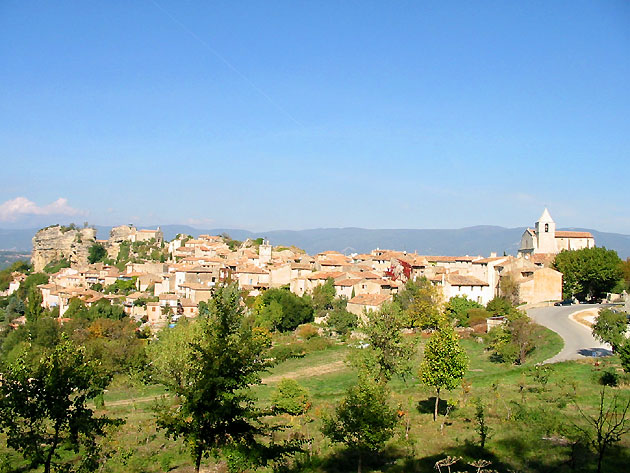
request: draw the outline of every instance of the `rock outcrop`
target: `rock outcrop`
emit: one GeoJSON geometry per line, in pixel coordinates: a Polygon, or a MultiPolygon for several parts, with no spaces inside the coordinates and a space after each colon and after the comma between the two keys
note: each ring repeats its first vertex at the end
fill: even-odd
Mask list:
{"type": "Polygon", "coordinates": [[[56,225],[39,230],[32,239],[33,249],[31,259],[34,271],[42,271],[47,264],[65,259],[69,261],[71,265],[86,265],[88,262],[89,248],[95,243],[96,235],[96,230],[92,228],[87,228],[79,229],[72,226],[68,227],[56,225]]]}

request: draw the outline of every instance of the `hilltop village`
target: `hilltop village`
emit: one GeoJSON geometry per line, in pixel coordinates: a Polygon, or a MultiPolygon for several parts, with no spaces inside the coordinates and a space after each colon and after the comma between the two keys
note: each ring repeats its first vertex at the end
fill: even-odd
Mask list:
{"type": "MultiPolygon", "coordinates": [[[[271,288],[287,288],[299,297],[311,293],[318,286],[332,280],[336,297],[347,299],[347,311],[357,315],[378,309],[404,287],[407,281],[425,278],[440,289],[445,302],[456,296],[465,296],[470,300],[484,305],[497,296],[510,297],[516,304],[531,304],[562,299],[562,274],[550,267],[555,255],[560,249],[576,249],[595,246],[593,235],[582,232],[556,232],[553,220],[546,208],[533,229],[525,230],[518,256],[479,255],[439,256],[376,248],[369,253],[345,255],[334,250],[310,255],[297,248],[274,246],[262,239],[238,242],[225,235],[179,236],[167,243],[160,228],[139,230],[129,225],[113,227],[108,240],[97,240],[95,229],[55,226],[40,230],[33,239],[32,265],[34,271],[45,271],[50,275],[47,283],[38,286],[42,296],[42,306],[48,309],[57,308],[62,319],[74,298],[89,306],[101,300],[123,306],[127,315],[144,323],[153,330],[158,330],[179,317],[196,317],[199,303],[210,300],[215,285],[228,281],[236,281],[244,296],[256,296],[271,288]]],[[[23,276],[17,273],[7,293],[16,291],[23,276]]]]}

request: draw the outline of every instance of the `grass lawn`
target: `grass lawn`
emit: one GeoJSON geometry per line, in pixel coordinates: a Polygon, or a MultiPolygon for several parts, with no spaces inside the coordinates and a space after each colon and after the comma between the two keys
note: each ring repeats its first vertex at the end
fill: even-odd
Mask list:
{"type": "MultiPolygon", "coordinates": [[[[464,462],[483,459],[493,462],[490,468],[502,472],[514,471],[543,473],[552,472],[564,473],[594,471],[592,455],[586,447],[567,443],[575,423],[582,423],[575,402],[588,414],[595,414],[601,388],[598,380],[604,370],[621,370],[617,357],[560,363],[537,368],[549,377],[537,376],[536,364],[556,354],[562,347],[562,340],[554,332],[541,328],[536,348],[524,366],[511,366],[493,362],[482,344],[474,336],[461,341],[470,358],[470,368],[461,387],[443,394],[444,401],[440,405],[441,416],[436,423],[431,419],[435,392],[419,383],[416,369],[408,379],[393,379],[390,385],[392,392],[391,405],[398,407],[401,421],[396,433],[381,454],[369,456],[363,470],[393,473],[436,471],[433,464],[447,455],[463,457],[451,471],[478,471],[464,462]],[[480,448],[475,415],[475,399],[480,399],[490,431],[485,448],[480,448]],[[445,418],[447,399],[453,407],[445,418]]],[[[263,376],[267,381],[253,390],[262,405],[267,405],[278,382],[284,377],[294,378],[309,391],[312,404],[310,415],[314,420],[305,426],[296,418],[279,417],[273,420],[292,426],[293,435],[303,433],[313,437],[313,456],[299,455],[286,471],[328,473],[356,471],[356,456],[341,445],[334,445],[320,433],[322,415],[331,413],[346,389],[356,382],[356,374],[344,361],[351,349],[344,344],[333,344],[327,348],[285,361],[263,376]]],[[[165,391],[159,386],[132,386],[119,382],[112,386],[105,397],[104,413],[126,419],[125,423],[106,444],[112,458],[102,467],[102,472],[193,472],[190,457],[183,442],[166,439],[156,428],[150,408],[152,403],[137,400],[161,395],[165,391]]],[[[609,452],[604,472],[626,472],[630,463],[630,438],[626,438],[609,452]]],[[[18,471],[26,465],[17,456],[0,448],[0,458],[5,455],[4,471],[18,471]]],[[[629,379],[622,374],[622,386],[608,389],[610,395],[630,396],[629,379]]],[[[427,338],[420,338],[413,364],[418,367],[427,338]]],[[[204,465],[211,466],[212,460],[205,460],[204,465]]]]}

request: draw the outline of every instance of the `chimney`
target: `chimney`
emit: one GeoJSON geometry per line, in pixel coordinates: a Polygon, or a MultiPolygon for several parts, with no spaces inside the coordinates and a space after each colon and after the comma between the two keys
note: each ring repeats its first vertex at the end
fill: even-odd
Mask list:
{"type": "Polygon", "coordinates": [[[497,257],[497,253],[495,252],[491,252],[490,255],[491,258],[497,257]]]}

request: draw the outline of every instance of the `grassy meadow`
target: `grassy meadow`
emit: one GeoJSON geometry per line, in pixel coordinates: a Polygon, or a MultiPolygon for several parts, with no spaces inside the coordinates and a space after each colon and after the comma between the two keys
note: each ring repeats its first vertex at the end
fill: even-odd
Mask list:
{"type": "MultiPolygon", "coordinates": [[[[364,464],[363,470],[395,473],[436,471],[434,464],[448,455],[462,458],[450,471],[478,471],[466,463],[482,459],[492,462],[488,468],[501,472],[549,472],[594,471],[594,456],[585,446],[569,442],[575,423],[583,423],[575,403],[588,414],[595,414],[601,388],[599,378],[605,369],[620,373],[620,387],[607,388],[609,396],[617,393],[627,398],[630,394],[629,379],[622,374],[617,357],[561,363],[539,367],[537,376],[536,364],[556,354],[563,346],[558,334],[542,328],[537,347],[524,366],[512,366],[493,362],[483,342],[473,334],[461,341],[470,358],[470,368],[461,386],[451,392],[443,392],[438,421],[433,421],[434,392],[418,382],[417,367],[410,378],[391,380],[392,405],[397,407],[400,419],[396,433],[381,454],[372,456],[364,464]],[[481,448],[476,430],[476,398],[482,402],[489,433],[485,448],[481,448]]],[[[333,412],[336,403],[356,380],[356,372],[344,361],[352,349],[346,342],[319,343],[318,348],[299,358],[291,358],[279,364],[264,377],[264,384],[253,389],[261,405],[268,405],[278,382],[283,378],[293,378],[309,391],[312,406],[305,418],[279,417],[271,420],[286,424],[287,430],[276,434],[276,440],[290,435],[312,437],[311,452],[298,455],[288,464],[276,468],[289,472],[337,473],[356,471],[356,456],[342,445],[333,444],[320,433],[322,414],[333,412]]],[[[166,392],[159,386],[146,386],[117,378],[105,395],[104,405],[96,411],[125,419],[126,423],[111,434],[104,447],[109,456],[100,471],[113,473],[158,472],[193,472],[192,463],[184,442],[166,439],[156,428],[150,406],[166,392]]],[[[626,437],[608,453],[604,472],[626,471],[630,462],[630,439],[626,437]]],[[[9,472],[27,471],[27,466],[19,456],[0,447],[0,471],[9,472]]],[[[225,471],[225,466],[210,458],[203,463],[203,471],[225,471]]],[[[418,350],[413,365],[418,367],[426,336],[419,336],[418,350]]],[[[282,343],[301,343],[296,339],[283,337],[282,343]]]]}

